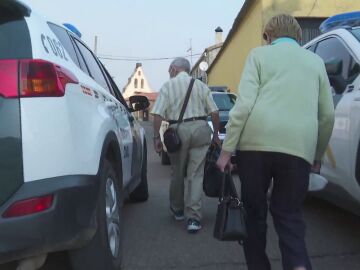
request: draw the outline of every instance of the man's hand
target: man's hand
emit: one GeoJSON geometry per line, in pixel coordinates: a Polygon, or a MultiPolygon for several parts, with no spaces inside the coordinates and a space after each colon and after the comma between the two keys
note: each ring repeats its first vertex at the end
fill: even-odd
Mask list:
{"type": "Polygon", "coordinates": [[[159,137],[155,137],[154,140],[154,146],[155,150],[157,153],[161,153],[163,149],[163,146],[160,136],[159,137]]]}
{"type": "Polygon", "coordinates": [[[315,160],[311,168],[311,173],[320,174],[321,165],[321,161],[317,160],[315,160]]]}
{"type": "Polygon", "coordinates": [[[217,167],[219,168],[221,172],[224,172],[226,168],[227,169],[232,170],[233,166],[231,163],[231,156],[232,154],[233,153],[222,150],[219,158],[216,163],[217,167]]]}

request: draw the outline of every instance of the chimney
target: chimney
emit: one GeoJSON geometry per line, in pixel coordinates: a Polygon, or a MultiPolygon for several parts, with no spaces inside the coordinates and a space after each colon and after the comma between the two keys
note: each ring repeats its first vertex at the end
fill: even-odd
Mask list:
{"type": "Polygon", "coordinates": [[[136,69],[142,66],[142,63],[136,63],[136,69]]]}
{"type": "Polygon", "coordinates": [[[217,27],[215,30],[215,43],[216,45],[222,43],[223,41],[222,37],[223,31],[221,27],[217,27]]]}

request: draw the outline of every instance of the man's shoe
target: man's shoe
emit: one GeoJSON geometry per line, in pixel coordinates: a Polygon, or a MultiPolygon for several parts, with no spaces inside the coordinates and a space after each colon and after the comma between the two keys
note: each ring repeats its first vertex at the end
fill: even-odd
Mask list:
{"type": "Polygon", "coordinates": [[[200,222],[194,219],[189,219],[187,223],[187,229],[189,233],[195,233],[199,231],[202,227],[201,228],[200,222]]]}
{"type": "Polygon", "coordinates": [[[176,221],[181,221],[185,219],[184,214],[184,212],[180,210],[176,210],[178,211],[174,210],[171,206],[170,209],[173,214],[176,221]]]}

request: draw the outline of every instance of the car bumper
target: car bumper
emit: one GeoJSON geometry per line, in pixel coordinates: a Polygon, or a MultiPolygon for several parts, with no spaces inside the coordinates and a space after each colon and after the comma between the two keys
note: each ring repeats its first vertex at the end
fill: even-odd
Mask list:
{"type": "Polygon", "coordinates": [[[12,261],[45,253],[75,248],[84,245],[92,238],[96,231],[96,225],[94,217],[98,193],[98,182],[96,176],[67,176],[25,183],[20,188],[0,209],[0,263],[12,261]],[[8,218],[3,218],[2,216],[9,206],[18,201],[35,197],[49,195],[54,194],[54,199],[51,208],[43,212],[22,217],[8,218]]]}

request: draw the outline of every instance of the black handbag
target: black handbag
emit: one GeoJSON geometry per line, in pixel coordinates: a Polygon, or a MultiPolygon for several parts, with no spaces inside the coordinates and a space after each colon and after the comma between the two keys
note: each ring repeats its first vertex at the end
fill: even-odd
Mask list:
{"type": "Polygon", "coordinates": [[[190,96],[195,80],[195,79],[192,78],[186,94],[186,96],[178,119],[176,128],[172,127],[170,127],[164,132],[163,137],[163,141],[168,153],[174,153],[178,151],[181,147],[181,140],[178,134],[178,128],[179,124],[181,124],[190,96]]]}
{"type": "Polygon", "coordinates": [[[219,240],[224,241],[239,241],[241,244],[247,237],[247,232],[245,218],[246,220],[246,212],[242,202],[239,198],[230,172],[223,173],[221,195],[219,199],[219,203],[216,216],[216,220],[214,230],[214,237],[219,240]]]}
{"type": "Polygon", "coordinates": [[[218,158],[219,158],[221,150],[221,146],[216,143],[212,141],[208,149],[206,156],[204,169],[203,186],[203,190],[206,196],[214,198],[219,198],[221,195],[221,190],[223,173],[219,170],[216,164],[218,158]]]}

